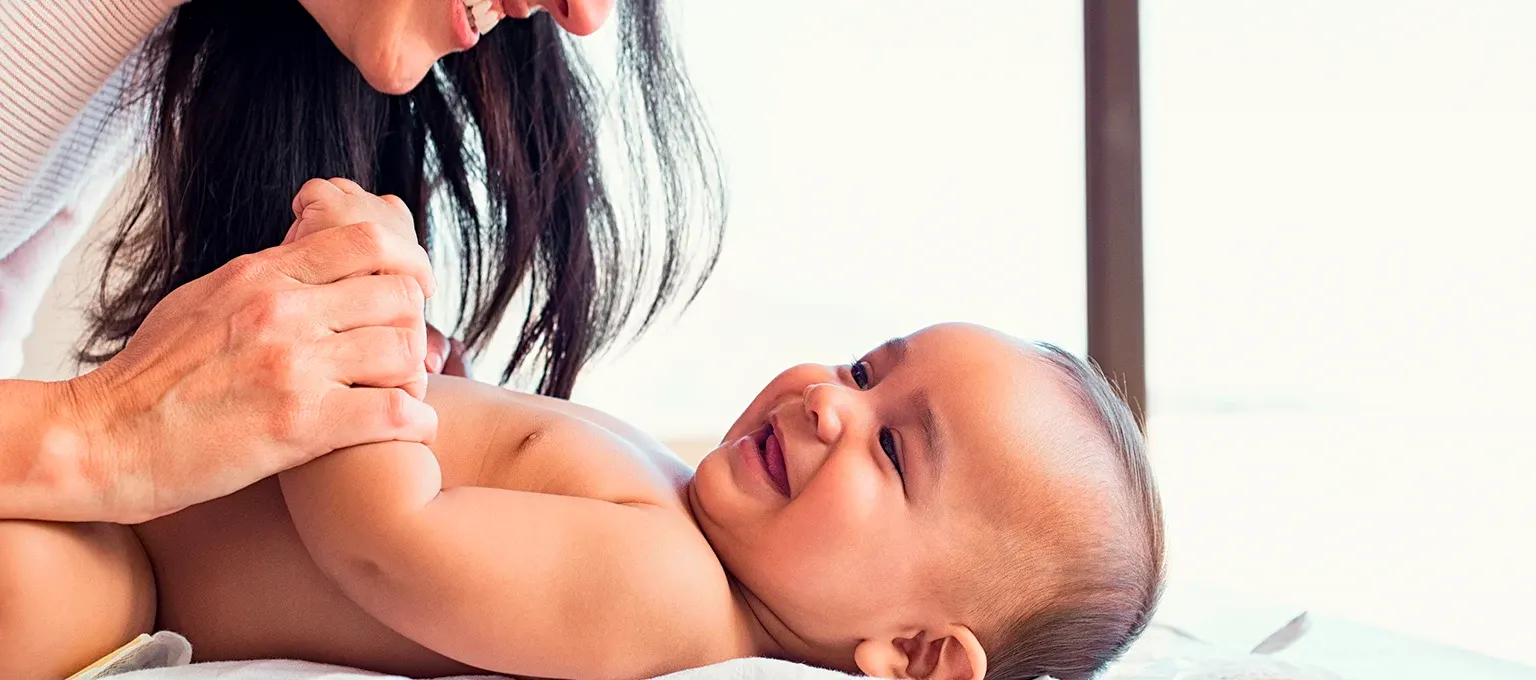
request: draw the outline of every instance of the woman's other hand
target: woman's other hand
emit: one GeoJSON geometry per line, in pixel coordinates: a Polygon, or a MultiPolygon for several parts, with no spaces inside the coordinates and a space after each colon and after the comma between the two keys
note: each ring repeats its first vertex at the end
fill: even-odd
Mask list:
{"type": "Polygon", "coordinates": [[[428,345],[427,370],[431,373],[474,379],[471,372],[471,361],[463,344],[459,340],[447,337],[440,331],[430,324],[427,324],[428,345]]]}
{"type": "Polygon", "coordinates": [[[426,252],[417,244],[408,215],[378,213],[359,221],[294,238],[283,245],[236,259],[209,275],[178,288],[157,305],[122,352],[95,371],[63,384],[83,471],[99,490],[103,507],[90,514],[124,523],[143,521],[224,495],[333,450],[368,443],[396,440],[429,443],[436,434],[437,414],[425,404],[427,337],[422,307],[435,288],[426,252]]]}

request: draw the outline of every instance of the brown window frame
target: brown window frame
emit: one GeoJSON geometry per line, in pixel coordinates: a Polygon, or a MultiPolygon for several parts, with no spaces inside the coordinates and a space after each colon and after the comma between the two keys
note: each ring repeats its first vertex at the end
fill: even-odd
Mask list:
{"type": "Polygon", "coordinates": [[[1086,241],[1087,331],[1089,356],[1121,388],[1140,422],[1144,423],[1147,404],[1145,361],[1144,263],[1143,253],[1139,41],[1139,0],[1083,0],[1086,188],[1086,241]]]}

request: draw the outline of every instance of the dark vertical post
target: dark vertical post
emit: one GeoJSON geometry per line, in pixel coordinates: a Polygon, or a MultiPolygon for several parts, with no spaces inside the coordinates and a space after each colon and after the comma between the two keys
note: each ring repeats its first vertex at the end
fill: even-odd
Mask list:
{"type": "Polygon", "coordinates": [[[1122,386],[1140,421],[1144,423],[1146,405],[1140,112],[1139,79],[1139,21],[1137,0],[1084,0],[1086,197],[1087,267],[1087,305],[1089,354],[1115,382],[1122,386]]]}

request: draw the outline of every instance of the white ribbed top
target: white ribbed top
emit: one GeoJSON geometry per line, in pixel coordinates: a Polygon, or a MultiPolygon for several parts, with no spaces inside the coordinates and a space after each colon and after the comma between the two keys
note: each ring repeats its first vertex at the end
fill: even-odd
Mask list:
{"type": "Polygon", "coordinates": [[[181,0],[0,0],[0,378],[14,375],[21,367],[21,343],[30,332],[40,299],[64,257],[90,224],[110,190],[129,165],[136,116],[110,117],[123,96],[127,73],[124,63],[181,0]]]}

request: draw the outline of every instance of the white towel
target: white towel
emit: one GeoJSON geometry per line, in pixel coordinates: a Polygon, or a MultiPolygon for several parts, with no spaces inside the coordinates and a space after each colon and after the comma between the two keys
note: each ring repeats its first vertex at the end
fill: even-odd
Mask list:
{"type": "MultiPolygon", "coordinates": [[[[1102,680],[1339,680],[1337,676],[1324,670],[1289,663],[1263,653],[1279,651],[1306,630],[1306,616],[1299,616],[1258,646],[1254,654],[1216,648],[1176,629],[1154,624],[1121,661],[1111,666],[1102,680]]],[[[190,664],[190,644],[176,633],[163,632],[142,637],[70,680],[98,680],[109,677],[115,680],[423,680],[370,672],[352,668],[295,660],[263,660],[190,664]]],[[[853,680],[853,676],[786,661],[767,659],[737,659],[713,665],[677,672],[655,680],[853,680]]],[[[500,675],[457,676],[434,680],[504,680],[500,675]]]]}
{"type": "Polygon", "coordinates": [[[158,669],[185,666],[191,661],[191,645],[182,635],[162,630],[152,635],[143,634],[70,677],[68,680],[96,680],[146,669],[158,669]]]}

